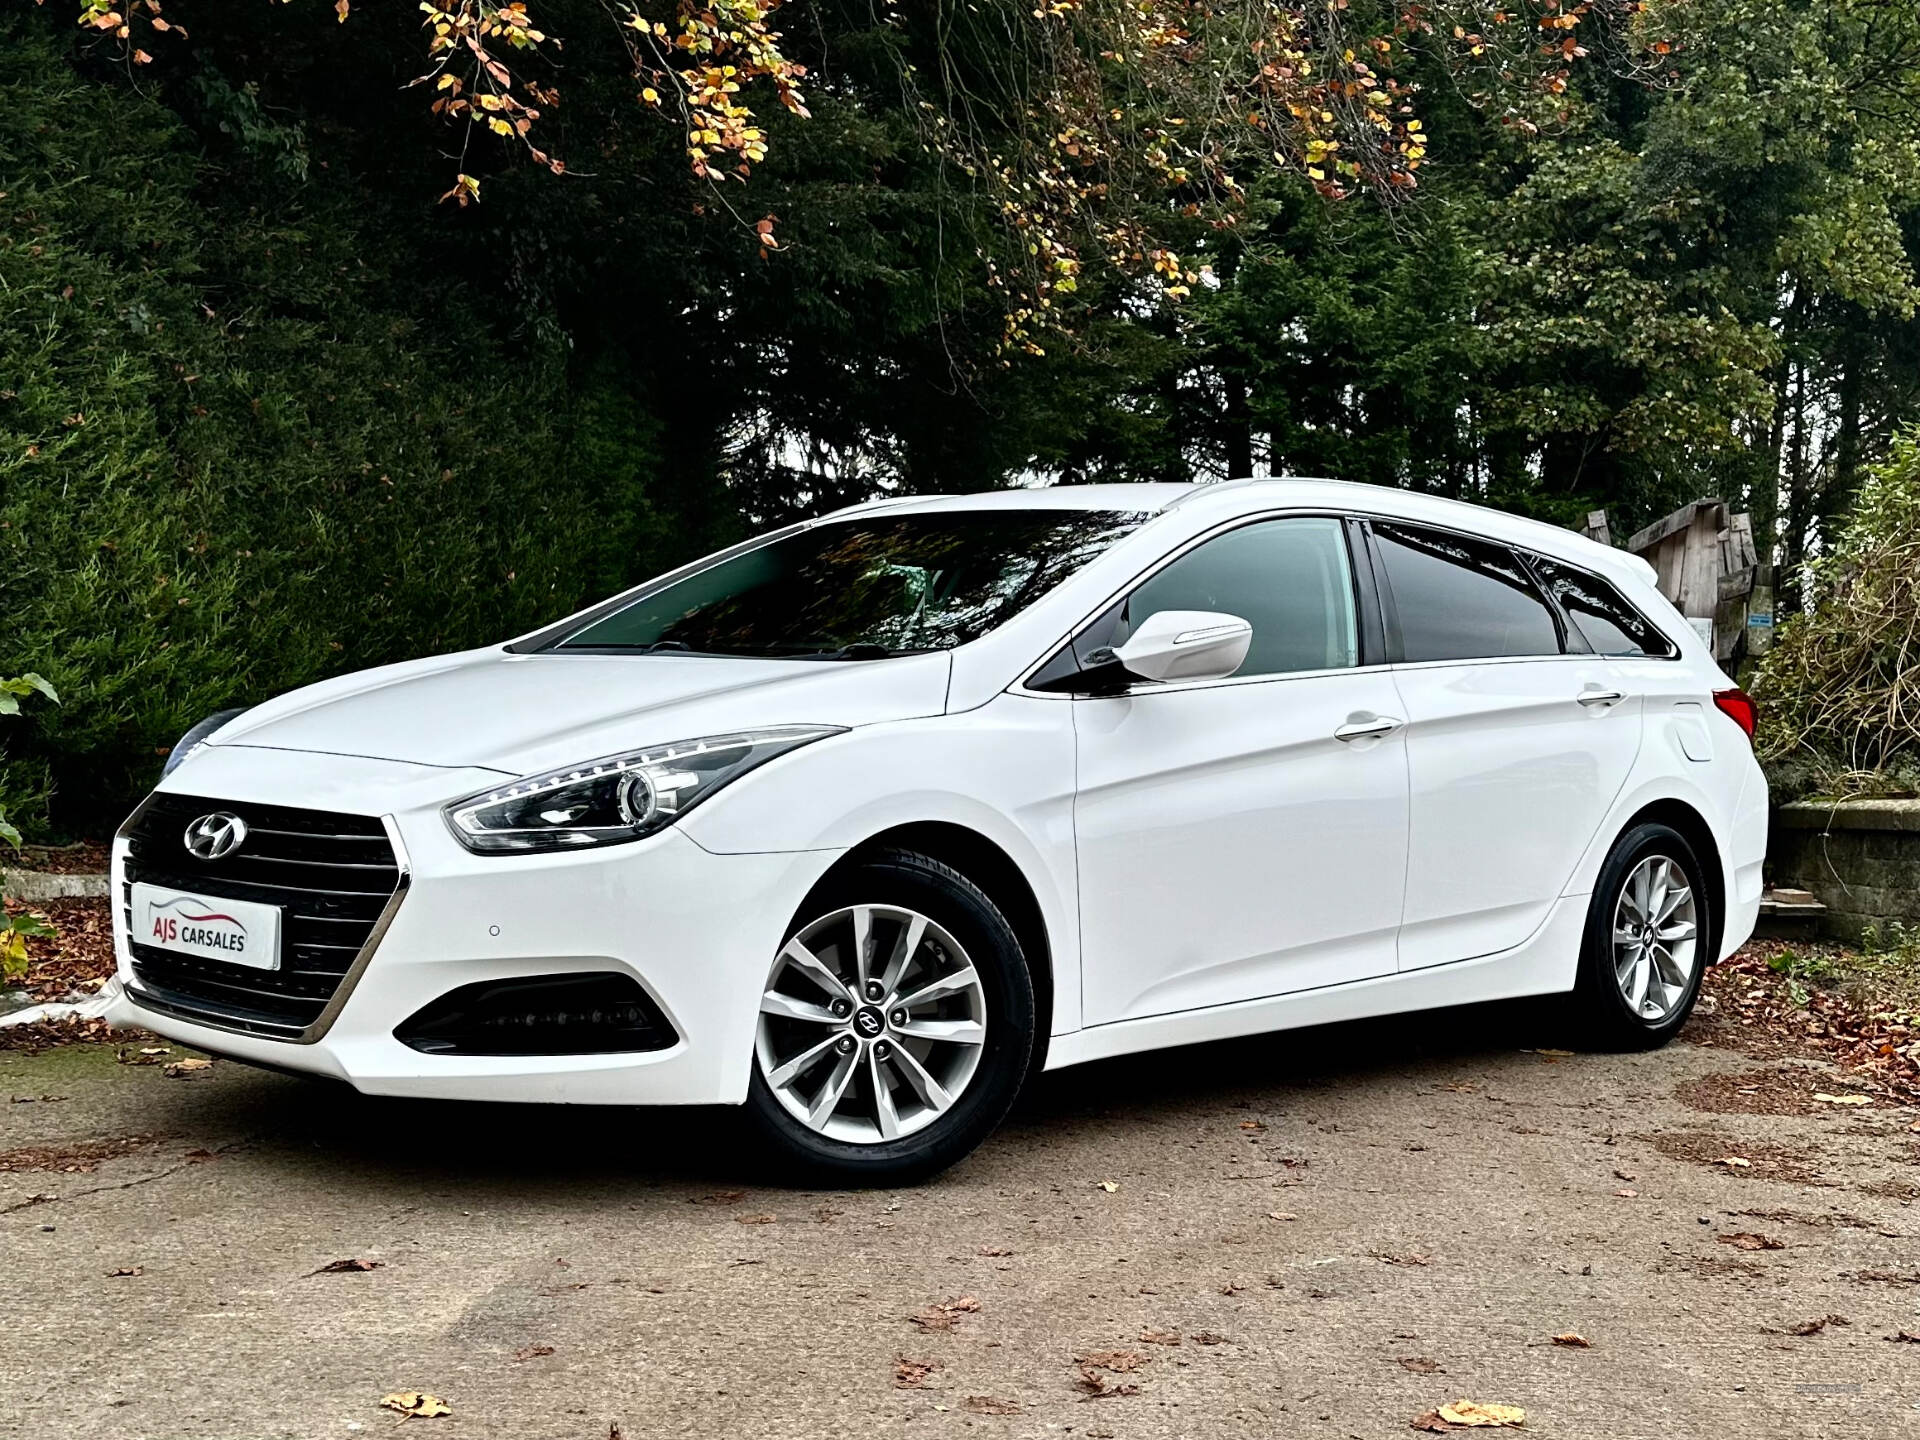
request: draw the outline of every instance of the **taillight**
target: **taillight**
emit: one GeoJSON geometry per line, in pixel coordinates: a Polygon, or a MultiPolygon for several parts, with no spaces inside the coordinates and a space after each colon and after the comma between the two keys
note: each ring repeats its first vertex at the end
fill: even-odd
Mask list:
{"type": "Polygon", "coordinates": [[[1735,721],[1751,742],[1755,732],[1757,714],[1754,700],[1742,690],[1734,688],[1714,692],[1713,699],[1716,707],[1735,721]]]}

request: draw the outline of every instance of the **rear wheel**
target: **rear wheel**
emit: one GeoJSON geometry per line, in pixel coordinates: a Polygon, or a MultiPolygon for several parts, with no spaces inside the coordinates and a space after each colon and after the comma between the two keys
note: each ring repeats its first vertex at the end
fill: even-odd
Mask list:
{"type": "Polygon", "coordinates": [[[1683,1026],[1695,1003],[1712,944],[1710,899],[1699,860],[1687,838],[1665,824],[1644,823],[1623,834],[1602,869],[1590,905],[1574,1002],[1576,1018],[1588,1043],[1604,1049],[1647,1049],[1662,1045],[1683,1026]]]}
{"type": "Polygon", "coordinates": [[[938,861],[911,851],[886,852],[832,880],[811,898],[771,963],[760,1006],[747,1114],[780,1158],[822,1179],[853,1184],[911,1183],[945,1168],[975,1148],[1005,1116],[1019,1089],[1034,1042],[1035,1016],[1032,982],[1018,941],[998,907],[970,880],[938,861]]]}

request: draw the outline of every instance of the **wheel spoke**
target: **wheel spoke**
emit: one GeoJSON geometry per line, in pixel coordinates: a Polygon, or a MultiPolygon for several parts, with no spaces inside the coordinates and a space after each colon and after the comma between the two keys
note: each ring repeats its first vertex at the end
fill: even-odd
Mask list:
{"type": "Polygon", "coordinates": [[[1616,928],[1613,934],[1613,942],[1616,948],[1637,946],[1639,942],[1639,934],[1637,930],[1616,928]]]}
{"type": "Polygon", "coordinates": [[[977,975],[970,964],[950,974],[936,979],[911,995],[898,1001],[897,1005],[910,1010],[920,1005],[946,996],[965,992],[978,984],[977,975]]]}
{"type": "Polygon", "coordinates": [[[780,953],[783,960],[799,970],[827,991],[831,997],[846,999],[854,1004],[858,1002],[840,977],[803,943],[797,937],[788,941],[780,953]]]}
{"type": "Polygon", "coordinates": [[[1655,911],[1653,918],[1655,925],[1663,924],[1670,919],[1681,906],[1689,902],[1691,898],[1690,888],[1682,880],[1673,876],[1669,867],[1668,878],[1662,902],[1655,911]]]}
{"type": "Polygon", "coordinates": [[[894,1140],[900,1135],[899,1118],[891,1095],[891,1084],[883,1068],[885,1063],[869,1050],[868,1055],[870,1079],[872,1086],[876,1123],[883,1140],[894,1140]]]}
{"type": "Polygon", "coordinates": [[[971,1019],[910,1019],[906,1025],[895,1027],[895,1034],[940,1042],[970,1045],[984,1044],[985,1026],[971,1019]]]}
{"type": "Polygon", "coordinates": [[[825,1084],[808,1109],[809,1122],[818,1130],[833,1115],[845,1093],[858,1066],[860,1056],[856,1051],[839,1057],[825,1084]]]}
{"type": "Polygon", "coordinates": [[[1664,944],[1696,938],[1696,928],[1693,922],[1688,920],[1680,920],[1656,932],[1657,938],[1664,944]]]}
{"type": "Polygon", "coordinates": [[[1638,1013],[1644,1008],[1652,975],[1652,963],[1649,955],[1643,950],[1636,955],[1626,997],[1630,1007],[1638,1013]]]}
{"type": "Polygon", "coordinates": [[[1662,983],[1676,990],[1683,989],[1689,978],[1686,969],[1669,948],[1663,945],[1655,945],[1651,952],[1654,965],[1662,983]]]}
{"type": "Polygon", "coordinates": [[[760,1007],[762,1014],[775,1015],[810,1023],[840,1026],[844,1022],[826,1007],[792,997],[782,992],[770,990],[764,993],[760,1007]]]}
{"type": "Polygon", "coordinates": [[[915,914],[904,926],[881,978],[883,994],[887,997],[893,996],[913,956],[918,950],[924,938],[928,923],[925,917],[915,914]]]}
{"type": "Polygon", "coordinates": [[[776,1068],[767,1075],[768,1084],[776,1089],[785,1089],[799,1076],[804,1073],[832,1050],[840,1037],[829,1036],[776,1068]]]}
{"type": "Polygon", "coordinates": [[[946,1110],[952,1103],[953,1098],[910,1051],[903,1046],[894,1046],[890,1060],[927,1107],[937,1113],[946,1110]]]}
{"type": "Polygon", "coordinates": [[[871,951],[873,943],[872,932],[873,911],[870,907],[862,906],[852,909],[852,922],[854,957],[853,961],[860,1001],[864,1000],[867,982],[870,976],[871,951]]]}

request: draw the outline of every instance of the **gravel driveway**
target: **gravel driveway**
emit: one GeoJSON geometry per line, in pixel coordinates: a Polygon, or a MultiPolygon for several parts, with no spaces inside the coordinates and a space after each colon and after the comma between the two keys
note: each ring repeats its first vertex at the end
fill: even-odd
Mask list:
{"type": "Polygon", "coordinates": [[[393,1102],[222,1063],[181,1076],[96,1044],[0,1058],[0,1431],[39,1437],[321,1437],[374,1432],[564,1440],[665,1436],[1406,1436],[1415,1418],[1458,1399],[1525,1407],[1526,1433],[1545,1436],[1920,1435],[1920,1342],[1920,1281],[1920,1144],[1911,1110],[1812,1099],[1848,1091],[1847,1078],[1815,1059],[1746,1056],[1700,1020],[1668,1051],[1626,1057],[1532,1052],[1524,1011],[1476,1009],[1186,1050],[1055,1074],[981,1153],[937,1182],[903,1192],[827,1193],[770,1188],[741,1157],[728,1116],[393,1102]],[[411,1389],[442,1397],[451,1415],[406,1420],[379,1401],[411,1389]]]}

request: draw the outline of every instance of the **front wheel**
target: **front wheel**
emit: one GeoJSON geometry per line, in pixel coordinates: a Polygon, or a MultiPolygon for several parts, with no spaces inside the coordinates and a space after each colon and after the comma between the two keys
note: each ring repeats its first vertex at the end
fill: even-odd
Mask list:
{"type": "Polygon", "coordinates": [[[968,879],[935,859],[909,851],[886,852],[832,879],[810,898],[771,964],[761,1000],[747,1113],[779,1158],[820,1179],[851,1184],[910,1184],[947,1167],[974,1149],[1004,1117],[1017,1095],[1034,1044],[1035,1012],[1031,978],[1016,934],[991,899],[968,879]]]}
{"type": "Polygon", "coordinates": [[[1710,900],[1698,856],[1684,835],[1664,824],[1644,822],[1622,836],[1601,871],[1591,902],[1573,1004],[1584,1038],[1597,1048],[1618,1050],[1649,1049],[1662,1045],[1682,1027],[1695,1004],[1712,943],[1710,900]]]}

